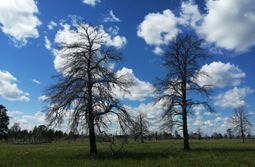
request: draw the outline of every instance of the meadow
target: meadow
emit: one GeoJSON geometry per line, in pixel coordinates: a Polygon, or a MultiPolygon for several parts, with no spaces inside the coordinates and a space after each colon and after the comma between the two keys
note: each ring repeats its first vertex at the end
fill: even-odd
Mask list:
{"type": "Polygon", "coordinates": [[[113,167],[111,166],[132,167],[139,166],[146,167],[153,166],[151,167],[178,166],[234,166],[238,167],[245,166],[255,166],[255,140],[250,140],[243,144],[240,140],[191,140],[191,151],[184,151],[182,148],[182,140],[147,141],[144,143],[139,143],[130,141],[118,155],[112,156],[109,150],[109,143],[98,143],[99,155],[94,159],[89,158],[89,144],[87,140],[73,141],[70,142],[64,141],[45,144],[23,145],[18,145],[0,144],[0,167],[7,167],[11,166],[16,167],[61,167],[72,167],[70,166],[81,167],[91,166],[100,167],[113,167]]]}

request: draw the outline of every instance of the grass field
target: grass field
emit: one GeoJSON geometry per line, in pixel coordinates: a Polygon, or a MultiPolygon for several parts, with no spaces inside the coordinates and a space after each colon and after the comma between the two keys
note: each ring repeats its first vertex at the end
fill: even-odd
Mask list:
{"type": "Polygon", "coordinates": [[[14,145],[0,144],[0,166],[3,167],[7,166],[20,167],[55,167],[88,166],[109,167],[113,166],[120,167],[131,167],[140,166],[145,167],[150,166],[154,167],[171,166],[217,166],[234,166],[238,167],[245,166],[255,166],[255,141],[248,141],[244,144],[239,140],[191,140],[191,151],[184,151],[182,148],[182,140],[169,140],[167,141],[148,142],[141,144],[142,143],[129,142],[118,156],[112,157],[110,152],[108,143],[98,143],[99,154],[96,159],[90,159],[88,154],[89,150],[89,146],[87,141],[66,142],[59,142],[47,144],[29,145],[14,145]]]}

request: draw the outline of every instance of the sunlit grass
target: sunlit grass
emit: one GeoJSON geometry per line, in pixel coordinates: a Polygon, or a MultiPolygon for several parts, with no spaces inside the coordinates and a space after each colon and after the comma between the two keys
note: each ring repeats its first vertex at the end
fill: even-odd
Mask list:
{"type": "Polygon", "coordinates": [[[99,153],[95,160],[89,157],[89,146],[87,141],[66,142],[59,142],[47,144],[29,145],[14,145],[0,144],[0,166],[13,166],[18,167],[22,166],[29,167],[29,166],[34,167],[41,166],[46,167],[55,166],[111,166],[144,166],[142,167],[151,166],[231,166],[255,166],[255,141],[250,140],[243,144],[240,140],[191,140],[191,151],[184,151],[182,148],[182,140],[155,141],[151,142],[148,141],[142,144],[131,141],[125,147],[122,152],[115,156],[112,156],[109,147],[109,143],[98,143],[99,153]]]}

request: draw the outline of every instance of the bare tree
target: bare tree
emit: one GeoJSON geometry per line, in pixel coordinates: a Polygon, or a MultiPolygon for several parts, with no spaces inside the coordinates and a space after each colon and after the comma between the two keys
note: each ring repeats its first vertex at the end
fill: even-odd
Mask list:
{"type": "Polygon", "coordinates": [[[226,131],[229,138],[230,139],[232,139],[232,135],[233,137],[232,133],[232,129],[230,128],[229,127],[226,131]]]}
{"type": "Polygon", "coordinates": [[[233,126],[234,126],[234,131],[235,131],[239,134],[237,135],[241,135],[243,144],[245,139],[245,134],[249,131],[252,126],[251,122],[249,120],[250,115],[246,112],[244,107],[243,106],[235,109],[234,108],[234,112],[232,118],[231,118],[233,126]]]}
{"type": "Polygon", "coordinates": [[[184,148],[186,151],[190,149],[189,143],[189,139],[187,123],[187,117],[188,113],[192,112],[192,107],[198,105],[203,105],[207,110],[212,111],[212,109],[209,104],[205,101],[200,101],[195,98],[194,94],[198,94],[208,96],[208,91],[209,85],[203,85],[199,84],[199,78],[205,76],[205,73],[199,72],[200,68],[200,61],[206,59],[210,57],[201,46],[203,41],[194,36],[190,35],[178,35],[174,41],[170,42],[169,47],[165,52],[163,56],[163,66],[166,67],[167,71],[166,77],[163,79],[159,79],[158,84],[159,96],[156,101],[163,103],[165,111],[162,118],[167,120],[171,126],[175,125],[183,129],[184,148]]]}
{"type": "Polygon", "coordinates": [[[80,23],[74,31],[78,41],[68,42],[63,42],[59,44],[59,49],[58,53],[64,61],[61,68],[62,74],[55,77],[57,79],[57,83],[48,88],[46,92],[47,100],[45,101],[49,103],[47,110],[47,120],[49,121],[49,125],[61,125],[65,116],[69,114],[70,116],[69,122],[71,130],[76,131],[78,126],[82,125],[88,129],[90,142],[90,152],[91,156],[97,155],[96,136],[95,127],[98,131],[103,133],[108,124],[107,124],[106,119],[107,115],[114,115],[118,118],[120,126],[124,131],[131,120],[129,115],[126,110],[114,96],[112,88],[117,87],[124,90],[133,83],[125,80],[125,75],[119,76],[118,77],[111,67],[110,69],[111,64],[122,60],[122,56],[117,52],[115,48],[106,46],[106,35],[100,28],[91,26],[86,24],[80,23]]]}
{"type": "Polygon", "coordinates": [[[200,141],[202,138],[203,133],[202,135],[202,129],[200,128],[198,128],[196,134],[197,132],[198,138],[200,141]]]}
{"type": "Polygon", "coordinates": [[[135,139],[138,135],[140,139],[141,144],[142,143],[144,143],[144,136],[148,134],[149,132],[149,131],[148,127],[149,123],[147,119],[145,114],[140,112],[139,113],[136,118],[134,123],[133,124],[133,135],[135,135],[135,139]]]}

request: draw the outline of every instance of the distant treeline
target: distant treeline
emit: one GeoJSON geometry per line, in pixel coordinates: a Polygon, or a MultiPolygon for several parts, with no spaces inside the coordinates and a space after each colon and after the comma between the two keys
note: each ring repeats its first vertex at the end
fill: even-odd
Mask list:
{"type": "MultiPolygon", "coordinates": [[[[72,141],[79,139],[85,139],[90,137],[86,134],[74,132],[71,131],[67,133],[60,130],[56,130],[48,128],[44,125],[35,126],[32,130],[22,130],[19,125],[20,124],[15,123],[8,131],[8,132],[5,136],[1,138],[1,140],[10,144],[31,144],[48,143],[56,141],[61,141],[65,140],[72,141]]],[[[173,133],[161,132],[149,132],[143,136],[143,141],[161,140],[172,139],[182,139],[182,136],[178,134],[178,130],[173,133]]],[[[241,138],[241,136],[231,135],[228,133],[223,134],[219,133],[214,133],[210,135],[204,135],[199,131],[194,133],[190,133],[189,135],[191,139],[234,139],[241,138]]],[[[97,142],[110,142],[115,139],[119,139],[132,140],[139,142],[141,141],[141,137],[139,135],[131,133],[127,135],[120,135],[114,134],[116,135],[105,136],[101,134],[97,134],[97,142]]],[[[255,136],[247,135],[246,138],[255,138],[255,136]]]]}

